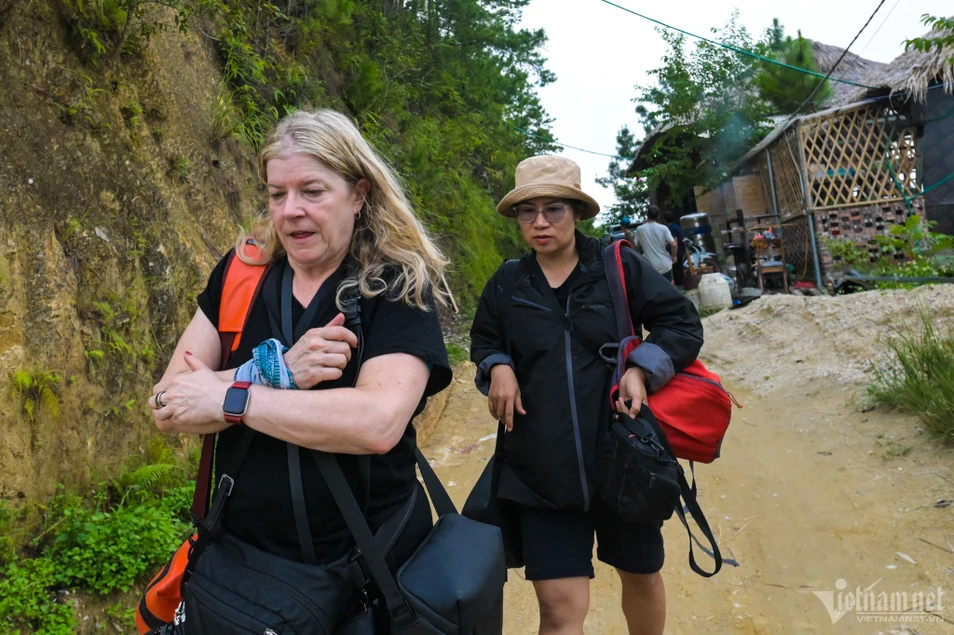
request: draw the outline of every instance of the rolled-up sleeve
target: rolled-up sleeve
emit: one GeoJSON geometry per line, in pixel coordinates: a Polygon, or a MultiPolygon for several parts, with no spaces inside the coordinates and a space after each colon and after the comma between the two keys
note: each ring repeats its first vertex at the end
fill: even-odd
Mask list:
{"type": "Polygon", "coordinates": [[[628,365],[636,366],[645,370],[649,392],[657,392],[674,376],[697,358],[703,343],[703,327],[697,311],[690,301],[643,258],[632,250],[624,250],[624,269],[626,273],[630,312],[634,324],[641,324],[649,333],[645,341],[631,353],[627,360],[628,365]]]}
{"type": "Polygon", "coordinates": [[[498,296],[503,294],[501,270],[498,270],[485,286],[478,304],[471,330],[471,359],[477,366],[475,381],[476,387],[482,394],[488,395],[490,386],[490,374],[492,367],[498,364],[506,364],[512,366],[512,360],[506,349],[506,344],[501,322],[501,309],[498,305],[498,296]]]}

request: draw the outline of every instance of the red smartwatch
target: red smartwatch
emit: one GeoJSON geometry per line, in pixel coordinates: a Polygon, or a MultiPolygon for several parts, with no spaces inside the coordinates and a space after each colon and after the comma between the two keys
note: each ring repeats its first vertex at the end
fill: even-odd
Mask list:
{"type": "Polygon", "coordinates": [[[253,382],[243,381],[236,381],[228,388],[223,405],[224,418],[228,423],[240,425],[243,424],[243,417],[247,411],[250,395],[249,388],[253,382]]]}

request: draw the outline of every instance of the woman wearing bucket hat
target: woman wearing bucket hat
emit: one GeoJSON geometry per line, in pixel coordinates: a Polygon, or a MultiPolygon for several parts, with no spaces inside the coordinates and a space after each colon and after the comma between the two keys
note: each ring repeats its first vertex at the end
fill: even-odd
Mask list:
{"type": "MultiPolygon", "coordinates": [[[[662,634],[665,620],[665,594],[660,572],[665,554],[659,525],[625,523],[602,504],[595,490],[597,445],[600,431],[610,417],[609,386],[611,371],[598,352],[603,343],[619,341],[608,283],[604,275],[600,242],[575,229],[578,222],[598,215],[599,203],[580,189],[580,169],[573,161],[557,156],[536,156],[524,160],[516,167],[516,187],[499,202],[497,211],[515,220],[531,251],[511,265],[505,263],[485,286],[472,326],[471,358],[478,366],[476,385],[487,396],[490,412],[507,429],[503,444],[505,458],[498,481],[498,498],[514,512],[523,544],[511,546],[522,551],[527,579],[533,582],[541,610],[540,634],[581,634],[589,603],[589,579],[593,577],[592,554],[595,533],[598,559],[616,568],[622,581],[622,606],[631,634],[662,634]]],[[[702,324],[690,302],[634,250],[622,252],[632,322],[649,330],[648,339],[633,354],[621,384],[620,409],[635,415],[647,396],[695,359],[702,345],[702,324]]]]}

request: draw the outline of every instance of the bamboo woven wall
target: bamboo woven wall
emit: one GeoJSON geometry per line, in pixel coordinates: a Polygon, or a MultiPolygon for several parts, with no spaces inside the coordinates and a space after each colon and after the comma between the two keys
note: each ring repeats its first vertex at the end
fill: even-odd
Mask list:
{"type": "Polygon", "coordinates": [[[796,127],[792,126],[770,148],[778,205],[778,214],[783,221],[799,217],[805,214],[805,208],[798,151],[796,127]]]}
{"type": "Polygon", "coordinates": [[[782,223],[782,235],[785,246],[785,262],[792,267],[792,275],[795,280],[815,282],[815,269],[811,249],[808,217],[804,215],[782,223]]]}
{"type": "Polygon", "coordinates": [[[901,189],[910,196],[918,193],[920,186],[918,179],[918,153],[915,127],[907,114],[893,110],[885,101],[820,116],[803,118],[799,123],[804,159],[804,170],[812,210],[826,210],[903,200],[901,189]]]}

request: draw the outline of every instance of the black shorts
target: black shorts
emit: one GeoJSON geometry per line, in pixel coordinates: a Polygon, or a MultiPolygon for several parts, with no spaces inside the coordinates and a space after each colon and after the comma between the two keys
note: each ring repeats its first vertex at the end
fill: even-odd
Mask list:
{"type": "Polygon", "coordinates": [[[597,545],[597,556],[600,561],[627,573],[650,574],[660,571],[664,562],[664,547],[660,524],[636,524],[625,522],[597,500],[590,511],[566,511],[534,508],[513,503],[520,521],[527,580],[546,580],[573,577],[594,577],[592,558],[595,533],[597,545]]]}

